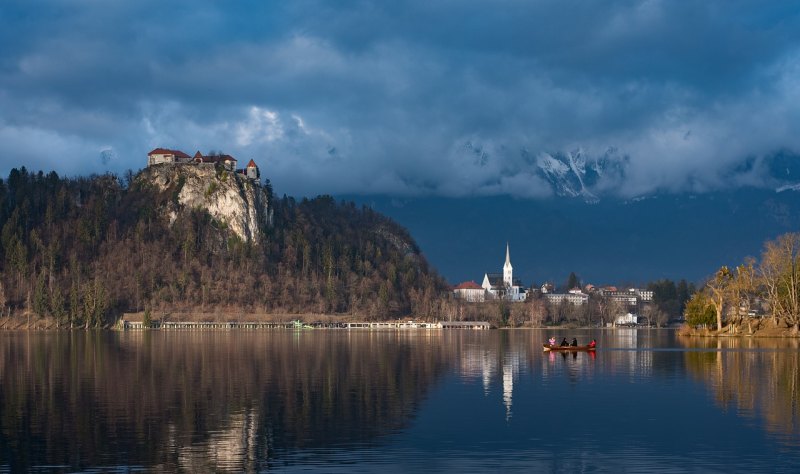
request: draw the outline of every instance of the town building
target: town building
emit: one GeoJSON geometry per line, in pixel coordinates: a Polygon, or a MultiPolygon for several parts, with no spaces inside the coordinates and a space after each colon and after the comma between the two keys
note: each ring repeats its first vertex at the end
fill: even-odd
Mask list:
{"type": "Polygon", "coordinates": [[[543,295],[548,302],[555,305],[561,304],[563,301],[574,305],[581,306],[588,303],[589,295],[585,294],[579,289],[574,289],[567,293],[546,293],[543,295]]]}
{"type": "Polygon", "coordinates": [[[630,288],[625,290],[621,290],[613,286],[608,286],[596,290],[599,295],[608,299],[619,303],[625,307],[632,308],[636,308],[642,303],[649,303],[653,301],[653,291],[649,290],[634,288],[630,288]]]}
{"type": "Polygon", "coordinates": [[[636,289],[632,289],[637,295],[642,302],[652,302],[653,300],[654,292],[651,290],[636,289]]]}
{"type": "Polygon", "coordinates": [[[639,321],[639,317],[634,314],[629,312],[628,314],[618,316],[613,323],[617,326],[633,326],[637,325],[639,321]]]}
{"type": "Polygon", "coordinates": [[[471,302],[483,302],[486,298],[486,292],[483,287],[482,287],[472,280],[467,282],[464,282],[454,287],[453,291],[456,298],[471,302]]]}

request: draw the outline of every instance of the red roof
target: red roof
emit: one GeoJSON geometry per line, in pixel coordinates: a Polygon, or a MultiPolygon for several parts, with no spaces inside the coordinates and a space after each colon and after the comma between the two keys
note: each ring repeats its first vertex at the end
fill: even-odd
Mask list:
{"type": "Polygon", "coordinates": [[[478,290],[483,289],[482,287],[473,281],[469,281],[461,283],[455,287],[454,286],[454,290],[469,289],[478,290]]]}
{"type": "Polygon", "coordinates": [[[255,167],[257,168],[257,166],[253,160],[251,159],[248,164],[247,166],[248,168],[255,167]]]}
{"type": "Polygon", "coordinates": [[[187,154],[179,150],[174,150],[163,148],[157,148],[148,153],[148,156],[156,154],[172,154],[177,157],[184,158],[191,158],[187,154]]]}

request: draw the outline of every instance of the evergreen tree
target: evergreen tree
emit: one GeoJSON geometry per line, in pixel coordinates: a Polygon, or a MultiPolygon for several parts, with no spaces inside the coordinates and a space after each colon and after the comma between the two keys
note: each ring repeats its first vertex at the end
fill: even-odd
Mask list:
{"type": "Polygon", "coordinates": [[[575,288],[581,288],[581,282],[577,275],[573,272],[571,272],[567,280],[565,290],[567,291],[571,290],[575,288]]]}

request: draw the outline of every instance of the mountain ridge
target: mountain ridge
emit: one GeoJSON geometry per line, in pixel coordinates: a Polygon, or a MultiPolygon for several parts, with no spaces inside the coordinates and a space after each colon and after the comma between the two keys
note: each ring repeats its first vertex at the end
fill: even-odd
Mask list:
{"type": "MultiPolygon", "coordinates": [[[[631,199],[623,191],[631,184],[630,171],[632,166],[629,157],[611,146],[599,154],[588,153],[582,146],[566,151],[541,152],[533,155],[523,148],[518,153],[522,159],[515,158],[516,151],[503,147],[493,151],[469,142],[463,147],[474,163],[482,168],[501,156],[508,160],[503,170],[504,178],[520,173],[535,176],[539,184],[544,184],[552,196],[577,199],[592,204],[609,199],[631,199]]],[[[800,155],[788,150],[780,150],[774,153],[758,157],[749,157],[739,161],[734,161],[717,174],[703,175],[691,175],[685,183],[673,183],[674,189],[654,188],[641,194],[642,197],[665,194],[679,194],[683,192],[706,193],[752,187],[782,191],[791,190],[800,190],[800,155]]],[[[634,188],[650,188],[640,184],[634,188]]]]}

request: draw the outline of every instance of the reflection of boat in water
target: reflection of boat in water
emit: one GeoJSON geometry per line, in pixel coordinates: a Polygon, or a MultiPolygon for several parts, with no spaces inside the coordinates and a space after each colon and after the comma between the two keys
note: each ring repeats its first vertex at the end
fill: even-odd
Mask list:
{"type": "Polygon", "coordinates": [[[591,351],[595,351],[597,347],[588,345],[580,346],[567,346],[551,345],[544,342],[543,347],[543,351],[582,351],[586,352],[591,351]]]}

